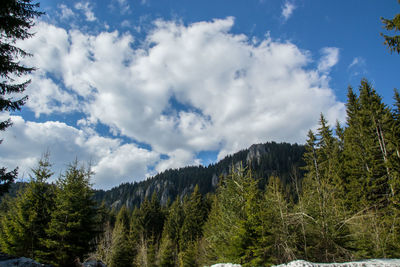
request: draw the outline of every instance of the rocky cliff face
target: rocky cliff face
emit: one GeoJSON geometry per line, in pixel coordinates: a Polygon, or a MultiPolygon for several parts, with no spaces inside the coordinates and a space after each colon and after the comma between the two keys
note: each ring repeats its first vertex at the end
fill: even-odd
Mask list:
{"type": "Polygon", "coordinates": [[[255,161],[259,164],[261,163],[262,156],[268,153],[267,149],[265,145],[266,144],[255,144],[249,147],[248,152],[246,159],[246,162],[249,163],[255,161]]]}

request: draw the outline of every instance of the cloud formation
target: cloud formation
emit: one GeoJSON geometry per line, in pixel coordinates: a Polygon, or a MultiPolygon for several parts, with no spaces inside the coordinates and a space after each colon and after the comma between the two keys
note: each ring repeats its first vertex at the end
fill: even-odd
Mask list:
{"type": "Polygon", "coordinates": [[[96,20],[96,18],[93,11],[92,12],[92,7],[89,2],[85,2],[83,1],[81,2],[77,2],[74,7],[75,7],[75,9],[83,11],[87,21],[92,22],[96,20]]]}
{"type": "Polygon", "coordinates": [[[289,19],[296,7],[293,3],[287,0],[286,0],[283,6],[282,7],[282,12],[281,14],[285,21],[287,21],[289,19]]]}
{"type": "Polygon", "coordinates": [[[339,49],[335,47],[326,47],[322,49],[321,48],[321,52],[322,56],[319,62],[318,66],[318,70],[321,72],[326,72],[330,71],[331,68],[336,65],[339,60],[339,49]]]}
{"type": "MultiPolygon", "coordinates": [[[[328,72],[338,61],[340,51],[336,48],[324,48],[317,69],[310,69],[311,58],[309,54],[289,42],[274,41],[269,37],[256,42],[243,35],[229,33],[235,19],[228,18],[186,25],[169,21],[156,20],[153,30],[148,33],[145,43],[133,48],[134,36],[117,32],[102,32],[96,35],[91,35],[78,30],[67,30],[42,22],[37,23],[37,34],[21,45],[36,56],[29,59],[40,69],[32,78],[31,99],[28,105],[36,115],[57,113],[66,114],[78,111],[84,114],[80,126],[93,131],[90,136],[106,140],[110,152],[103,153],[88,145],[90,137],[84,137],[82,145],[71,146],[78,152],[95,159],[97,176],[112,178],[115,185],[120,182],[120,177],[143,178],[153,166],[156,171],[200,163],[196,155],[202,151],[219,151],[218,159],[256,143],[270,141],[304,142],[308,128],[314,128],[322,111],[331,122],[344,118],[344,105],[336,100],[334,93],[328,86],[328,72]],[[101,137],[95,130],[98,123],[109,126],[113,133],[148,145],[150,149],[142,149],[133,144],[125,144],[110,137],[101,137]],[[45,87],[45,93],[35,95],[35,91],[45,87]]],[[[35,153],[40,155],[46,147],[48,140],[42,137],[36,143],[36,152],[18,158],[34,158],[35,153]]],[[[63,124],[59,129],[73,132],[70,136],[81,136],[90,132],[63,124]]],[[[102,178],[96,178],[97,187],[111,184],[102,178]]],[[[59,138],[57,142],[68,148],[69,138],[59,138]]],[[[24,131],[34,131],[27,126],[34,122],[22,122],[20,127],[27,127],[24,131]]],[[[16,154],[10,164],[21,165],[16,154]]],[[[20,142],[28,145],[32,140],[22,138],[20,142]]],[[[45,122],[54,126],[57,122],[45,122]]]]}
{"type": "MultiPolygon", "coordinates": [[[[36,166],[39,159],[44,152],[49,152],[51,163],[53,163],[53,170],[56,170],[53,179],[57,178],[66,167],[70,163],[76,158],[80,161],[92,164],[92,167],[95,174],[93,181],[96,188],[110,188],[117,185],[122,182],[128,182],[132,181],[132,176],[139,180],[143,179],[149,175],[154,173],[149,166],[156,164],[159,159],[159,155],[155,152],[140,148],[134,144],[123,144],[120,139],[102,137],[93,132],[75,128],[62,122],[54,121],[49,121],[42,123],[26,121],[20,116],[10,116],[14,125],[6,130],[1,137],[3,140],[0,156],[3,164],[11,169],[15,168],[18,164],[20,177],[27,177],[31,172],[31,168],[36,166]]],[[[2,119],[8,118],[7,114],[2,113],[0,117],[2,119]]]]}

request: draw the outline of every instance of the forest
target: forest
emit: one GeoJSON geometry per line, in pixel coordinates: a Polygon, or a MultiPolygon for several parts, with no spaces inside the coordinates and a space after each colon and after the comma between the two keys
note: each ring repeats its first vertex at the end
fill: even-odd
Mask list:
{"type": "MultiPolygon", "coordinates": [[[[247,162],[243,151],[231,156],[221,165],[198,168],[207,175],[220,174],[215,188],[204,182],[193,166],[179,171],[197,183],[191,190],[182,190],[188,187],[187,181],[178,179],[176,189],[165,202],[156,190],[142,199],[133,201],[131,205],[113,206],[92,188],[91,179],[94,175],[90,167],[76,160],[71,162],[65,171],[52,183],[54,176],[49,153],[45,153],[32,170],[29,182],[17,187],[15,192],[6,193],[18,174],[18,169],[7,171],[5,167],[0,168],[0,251],[11,255],[31,258],[39,262],[59,266],[73,266],[87,259],[99,260],[111,267],[122,266],[205,266],[225,262],[237,263],[243,266],[268,266],[300,259],[316,262],[338,262],[375,258],[400,258],[400,93],[395,89],[393,106],[388,106],[369,82],[363,78],[357,90],[348,87],[345,123],[328,122],[324,115],[320,115],[319,126],[315,131],[309,130],[305,146],[269,143],[268,147],[278,149],[283,157],[266,157],[261,167],[258,161],[247,162]],[[271,165],[280,166],[281,171],[272,170],[271,165]],[[227,163],[231,163],[226,172],[227,163]]],[[[12,75],[20,76],[31,72],[35,69],[19,65],[18,58],[30,55],[16,46],[14,42],[32,37],[28,31],[34,24],[32,19],[43,14],[37,10],[39,5],[24,1],[7,1],[2,2],[0,60],[1,81],[0,107],[2,112],[17,111],[25,104],[27,97],[16,100],[4,96],[22,93],[28,85],[29,81],[13,85],[12,75]]],[[[168,170],[144,182],[149,184],[157,178],[174,181],[179,170],[168,170]]],[[[399,36],[383,36],[391,52],[399,53],[399,36]]],[[[387,30],[400,30],[400,14],[392,20],[382,19],[387,30]]],[[[0,130],[4,130],[13,124],[10,120],[0,122],[0,130]]]]}

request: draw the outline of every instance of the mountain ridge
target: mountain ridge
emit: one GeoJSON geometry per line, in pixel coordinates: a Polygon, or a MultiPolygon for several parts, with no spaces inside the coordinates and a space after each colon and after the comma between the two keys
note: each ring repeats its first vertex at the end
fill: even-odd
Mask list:
{"type": "Polygon", "coordinates": [[[162,205],[166,205],[168,201],[172,201],[178,196],[182,197],[191,193],[196,185],[198,185],[201,193],[204,195],[215,191],[220,177],[225,176],[230,172],[232,168],[237,169],[241,164],[245,168],[251,169],[254,174],[255,179],[259,179],[259,186],[263,188],[267,183],[269,177],[273,175],[278,176],[286,184],[291,184],[291,173],[293,168],[299,170],[303,163],[302,158],[304,151],[303,145],[285,143],[267,142],[268,143],[253,144],[249,148],[241,150],[224,158],[216,163],[206,166],[189,166],[176,169],[169,169],[155,175],[141,182],[125,183],[119,185],[108,190],[96,190],[94,198],[100,203],[104,202],[106,206],[118,210],[124,205],[129,209],[133,209],[136,206],[140,205],[146,198],[150,198],[155,191],[162,205]]]}

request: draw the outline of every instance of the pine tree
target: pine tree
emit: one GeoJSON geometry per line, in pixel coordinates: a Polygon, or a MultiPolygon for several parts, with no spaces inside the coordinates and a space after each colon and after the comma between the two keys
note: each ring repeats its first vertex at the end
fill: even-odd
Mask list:
{"type": "Polygon", "coordinates": [[[177,255],[178,255],[176,244],[174,244],[172,240],[166,232],[164,232],[163,235],[160,246],[160,266],[163,267],[173,267],[178,265],[177,255]]]}
{"type": "Polygon", "coordinates": [[[134,246],[135,262],[136,266],[154,266],[157,261],[157,255],[164,225],[165,215],[157,198],[157,194],[154,192],[150,201],[146,198],[139,209],[135,209],[132,216],[132,222],[130,238],[132,243],[134,246]]]}
{"type": "Polygon", "coordinates": [[[256,206],[252,201],[251,192],[257,192],[258,190],[255,181],[252,177],[250,172],[245,172],[242,167],[231,173],[226,177],[222,179],[216,195],[207,221],[204,226],[204,248],[206,252],[206,259],[202,260],[207,264],[221,262],[245,263],[252,256],[247,253],[254,242],[253,228],[247,229],[247,227],[251,225],[245,222],[248,220],[248,212],[256,206]]]}
{"type": "MultiPolygon", "coordinates": [[[[388,36],[390,35],[385,35],[381,33],[381,36],[383,36],[385,40],[384,44],[386,44],[391,52],[395,52],[400,53],[400,35],[388,36]]],[[[395,32],[400,31],[400,14],[398,14],[392,19],[386,19],[381,17],[381,20],[384,25],[385,29],[390,31],[394,30],[395,32]]],[[[398,0],[398,1],[400,5],[400,0],[398,0]]]]}
{"type": "Polygon", "coordinates": [[[28,257],[39,261],[46,262],[46,249],[42,242],[46,237],[45,229],[48,227],[50,215],[54,208],[53,206],[54,192],[53,187],[45,182],[52,176],[48,155],[46,155],[38,162],[38,166],[32,170],[33,174],[27,187],[23,189],[18,194],[11,208],[6,215],[1,218],[1,230],[0,239],[1,247],[3,251],[12,255],[28,257]]]}
{"type": "Polygon", "coordinates": [[[349,99],[347,105],[347,122],[348,126],[345,130],[344,135],[344,173],[347,179],[347,188],[348,204],[355,213],[367,207],[371,207],[375,205],[387,205],[391,193],[391,189],[388,181],[392,180],[392,175],[389,162],[390,147],[387,141],[390,131],[391,117],[390,110],[383,104],[381,99],[366,80],[362,80],[360,87],[360,96],[358,97],[349,89],[349,99]]]}
{"type": "MultiPolygon", "coordinates": [[[[14,77],[18,77],[32,72],[34,68],[24,66],[20,64],[20,59],[30,55],[20,48],[14,45],[19,40],[23,40],[31,37],[33,35],[29,31],[34,24],[34,19],[43,13],[37,11],[39,4],[32,4],[30,0],[2,0],[0,11],[0,78],[0,112],[20,110],[21,106],[25,104],[27,96],[15,100],[15,95],[24,91],[30,82],[29,80],[21,83],[14,83],[14,77]],[[10,94],[10,98],[5,96],[10,94]]],[[[0,196],[8,191],[9,186],[18,175],[17,168],[9,172],[3,166],[0,170],[0,196]]],[[[0,121],[0,131],[3,131],[12,124],[10,119],[4,121],[0,121]]]]}
{"type": "Polygon", "coordinates": [[[180,197],[179,195],[169,208],[165,222],[160,247],[160,266],[173,266],[178,265],[178,255],[180,251],[181,235],[181,230],[185,217],[183,208],[180,197]]]}
{"type": "Polygon", "coordinates": [[[112,246],[110,264],[108,264],[112,267],[126,266],[127,267],[132,266],[133,260],[133,253],[131,245],[129,240],[130,218],[127,210],[124,205],[120,210],[117,216],[115,226],[112,235],[112,246]]]}
{"type": "Polygon", "coordinates": [[[184,218],[182,226],[180,232],[180,248],[182,249],[188,246],[192,242],[196,242],[202,235],[202,228],[207,216],[207,212],[203,198],[199,190],[198,184],[196,185],[188,200],[184,202],[184,218]]]}
{"type": "Polygon", "coordinates": [[[49,256],[52,258],[52,263],[58,266],[70,266],[77,258],[82,259],[91,249],[91,242],[96,234],[96,208],[95,203],[92,198],[93,194],[90,183],[91,171],[79,166],[77,160],[68,167],[64,175],[59,178],[57,182],[58,189],[56,192],[55,205],[55,209],[51,215],[51,219],[47,233],[49,237],[46,241],[46,245],[51,252],[49,256]]]}
{"type": "Polygon", "coordinates": [[[258,238],[257,242],[257,246],[254,247],[254,256],[257,261],[253,261],[255,266],[270,264],[277,264],[294,260],[298,254],[296,250],[296,245],[297,239],[294,232],[292,222],[292,216],[290,213],[290,207],[288,202],[285,198],[283,186],[279,178],[272,176],[269,179],[262,201],[260,204],[260,211],[256,214],[260,219],[256,229],[258,238]]]}
{"type": "Polygon", "coordinates": [[[349,239],[349,228],[346,222],[349,215],[346,211],[344,203],[340,197],[342,195],[336,183],[341,180],[335,168],[336,164],[335,159],[336,155],[335,148],[338,143],[333,136],[323,116],[321,116],[320,122],[320,126],[317,137],[310,131],[308,137],[304,158],[306,163],[306,168],[307,172],[303,182],[303,187],[300,205],[304,207],[304,214],[302,215],[307,222],[305,226],[308,259],[316,261],[324,261],[326,262],[349,259],[351,256],[351,239],[349,239]]]}

